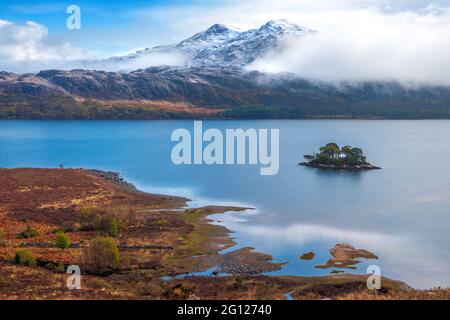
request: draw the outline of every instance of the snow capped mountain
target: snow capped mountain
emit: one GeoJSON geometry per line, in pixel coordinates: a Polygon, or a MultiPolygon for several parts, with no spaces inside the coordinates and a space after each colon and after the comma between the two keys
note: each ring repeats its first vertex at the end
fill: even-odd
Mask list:
{"type": "Polygon", "coordinates": [[[179,55],[183,56],[183,64],[187,66],[235,66],[242,67],[252,62],[257,58],[272,50],[277,50],[283,41],[291,37],[305,36],[315,31],[301,27],[286,20],[271,20],[258,29],[253,29],[244,31],[221,24],[216,24],[204,31],[198,33],[191,37],[176,44],[148,48],[126,56],[110,58],[107,62],[124,63],[128,63],[134,60],[145,59],[153,56],[164,55],[179,55]]]}
{"type": "Polygon", "coordinates": [[[259,28],[245,31],[219,24],[176,44],[156,47],[139,51],[130,55],[99,61],[86,61],[84,67],[71,70],[45,70],[35,74],[17,75],[0,71],[0,118],[35,118],[144,119],[208,117],[241,118],[380,118],[450,118],[450,88],[430,86],[411,88],[395,82],[380,82],[342,83],[338,86],[332,83],[311,82],[294,74],[285,73],[269,74],[259,71],[248,72],[245,66],[273,50],[281,49],[284,40],[294,37],[301,37],[315,32],[284,20],[268,22],[259,28]],[[184,64],[174,64],[168,60],[178,61],[180,55],[184,64]],[[115,70],[131,72],[106,72],[115,70]],[[181,106],[173,109],[173,103],[181,106]]]}

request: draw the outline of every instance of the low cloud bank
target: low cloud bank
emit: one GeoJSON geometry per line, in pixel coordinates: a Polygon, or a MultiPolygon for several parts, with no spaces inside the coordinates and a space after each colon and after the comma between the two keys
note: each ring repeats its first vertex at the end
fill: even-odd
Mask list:
{"type": "Polygon", "coordinates": [[[97,62],[88,63],[87,66],[90,66],[91,68],[104,70],[108,71],[121,72],[119,71],[127,72],[140,69],[143,69],[155,66],[167,65],[172,66],[181,66],[186,65],[188,60],[186,58],[181,52],[171,51],[164,52],[153,52],[137,56],[137,57],[123,59],[118,61],[113,58],[97,62]]]}
{"type": "Polygon", "coordinates": [[[331,82],[354,81],[396,81],[406,84],[450,85],[450,8],[444,9],[431,7],[419,12],[407,11],[390,14],[376,10],[334,11],[321,13],[320,20],[325,21],[318,33],[299,39],[286,41],[281,51],[270,53],[251,64],[249,69],[267,72],[292,72],[309,79],[331,82]]]}
{"type": "Polygon", "coordinates": [[[30,21],[23,25],[19,25],[11,22],[0,19],[0,71],[5,71],[19,73],[37,72],[41,70],[50,69],[74,69],[78,68],[89,69],[95,69],[109,71],[130,71],[138,69],[161,65],[183,65],[186,63],[184,56],[177,52],[156,52],[140,56],[134,59],[128,59],[116,62],[113,58],[111,59],[102,60],[100,56],[94,52],[73,46],[70,42],[54,39],[50,36],[47,28],[40,24],[30,21]]]}

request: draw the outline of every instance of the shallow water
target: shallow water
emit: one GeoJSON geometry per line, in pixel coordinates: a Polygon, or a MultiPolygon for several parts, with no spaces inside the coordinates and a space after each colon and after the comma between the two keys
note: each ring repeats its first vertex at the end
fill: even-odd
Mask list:
{"type": "Polygon", "coordinates": [[[0,121],[0,167],[57,167],[61,162],[67,167],[84,167],[117,170],[143,190],[191,197],[193,204],[237,204],[257,208],[253,211],[214,216],[233,231],[239,247],[251,246],[260,251],[272,254],[276,261],[290,261],[283,269],[272,274],[313,275],[329,274],[330,270],[313,268],[329,259],[329,249],[338,242],[348,242],[358,248],[364,248],[377,254],[381,259],[374,261],[362,261],[357,272],[364,272],[369,264],[380,265],[383,275],[402,280],[415,287],[450,286],[450,121],[374,121],[314,120],[308,121],[266,120],[260,121],[203,121],[204,128],[280,128],[280,170],[276,176],[260,176],[258,166],[209,166],[205,165],[179,166],[172,164],[170,154],[173,144],[169,139],[174,128],[193,128],[193,121],[0,121]],[[372,164],[382,166],[383,170],[356,173],[338,172],[325,172],[295,165],[304,155],[331,141],[362,147],[372,164]],[[298,256],[308,251],[314,251],[317,256],[311,261],[301,261],[298,256]]]}

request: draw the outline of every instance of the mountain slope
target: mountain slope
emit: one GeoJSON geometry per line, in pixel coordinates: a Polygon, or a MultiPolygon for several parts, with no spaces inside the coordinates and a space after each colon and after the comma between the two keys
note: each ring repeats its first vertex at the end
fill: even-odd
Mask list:
{"type": "Polygon", "coordinates": [[[300,27],[287,21],[270,21],[258,29],[243,31],[217,24],[177,44],[147,49],[128,56],[113,58],[103,63],[123,65],[155,54],[176,52],[186,57],[186,65],[177,67],[161,66],[141,69],[130,72],[111,72],[91,70],[48,70],[33,74],[18,75],[0,71],[0,118],[21,118],[146,119],[173,118],[368,118],[450,118],[450,87],[425,86],[410,88],[394,82],[372,82],[336,85],[308,81],[292,74],[266,74],[254,71],[247,72],[245,66],[268,52],[282,48],[284,41],[292,37],[314,36],[314,31],[300,27]]]}
{"type": "Polygon", "coordinates": [[[270,51],[279,49],[283,41],[291,37],[299,37],[314,33],[314,31],[299,26],[286,20],[272,20],[259,28],[246,31],[220,24],[215,24],[208,29],[193,36],[174,45],[160,46],[149,49],[142,50],[124,57],[115,57],[108,60],[108,63],[126,64],[152,55],[169,54],[180,54],[184,56],[186,66],[237,66],[242,67],[252,62],[257,58],[262,56],[270,51]]]}
{"type": "Polygon", "coordinates": [[[219,118],[380,118],[450,118],[450,88],[442,87],[426,87],[409,89],[395,83],[375,83],[349,84],[338,87],[322,83],[314,83],[289,75],[268,75],[256,72],[246,72],[236,67],[188,67],[182,68],[156,67],[127,73],[81,70],[65,71],[55,70],[43,71],[35,75],[22,76],[3,73],[0,79],[0,118],[115,118],[138,119],[210,117],[219,118]]]}

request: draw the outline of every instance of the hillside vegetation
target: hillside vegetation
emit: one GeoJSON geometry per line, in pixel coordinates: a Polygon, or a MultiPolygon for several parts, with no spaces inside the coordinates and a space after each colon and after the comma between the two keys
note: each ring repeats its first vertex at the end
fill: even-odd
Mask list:
{"type": "Polygon", "coordinates": [[[309,82],[303,79],[287,75],[275,77],[255,72],[246,72],[242,69],[234,67],[196,67],[184,68],[154,67],[127,73],[80,70],[65,71],[55,70],[43,71],[37,74],[18,75],[10,73],[0,73],[0,119],[171,119],[178,118],[287,119],[354,118],[377,119],[381,118],[396,119],[450,119],[450,87],[426,87],[408,88],[396,83],[365,83],[336,86],[329,84],[309,82]]]}

